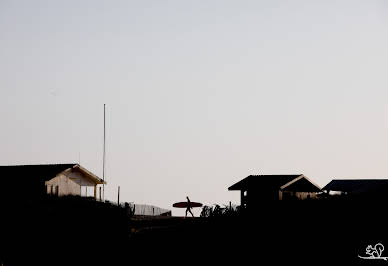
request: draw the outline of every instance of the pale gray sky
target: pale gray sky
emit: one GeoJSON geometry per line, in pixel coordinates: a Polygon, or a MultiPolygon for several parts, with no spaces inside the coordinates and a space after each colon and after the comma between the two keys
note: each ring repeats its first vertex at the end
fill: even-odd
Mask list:
{"type": "Polygon", "coordinates": [[[13,1],[1,0],[0,5],[0,148],[0,165],[78,162],[80,153],[81,165],[102,176],[103,104],[107,103],[107,199],[116,200],[117,185],[121,185],[122,200],[151,204],[170,209],[173,202],[185,200],[187,194],[192,200],[210,204],[239,203],[239,193],[227,191],[227,187],[250,174],[304,174],[320,185],[324,185],[333,178],[388,178],[388,80],[387,73],[388,51],[388,4],[383,1],[157,1],[13,1]]]}

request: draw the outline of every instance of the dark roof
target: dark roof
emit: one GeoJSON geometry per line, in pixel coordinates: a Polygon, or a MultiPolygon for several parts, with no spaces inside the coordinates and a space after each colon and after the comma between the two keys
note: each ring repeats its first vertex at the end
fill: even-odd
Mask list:
{"type": "Polygon", "coordinates": [[[44,182],[49,180],[54,177],[59,173],[67,169],[72,168],[78,164],[49,164],[45,165],[22,165],[4,166],[0,166],[0,182],[3,183],[5,182],[12,183],[18,182],[22,186],[24,181],[28,183],[33,182],[44,182]]]}
{"type": "Polygon", "coordinates": [[[246,189],[247,187],[252,185],[256,186],[256,184],[261,186],[268,187],[273,187],[278,189],[282,186],[302,175],[298,174],[300,175],[251,175],[245,178],[233,185],[228,188],[228,190],[242,190],[242,188],[246,189]]]}
{"type": "Polygon", "coordinates": [[[388,179],[351,179],[345,180],[347,179],[343,179],[341,180],[333,180],[322,189],[323,190],[338,191],[356,193],[360,193],[379,190],[383,189],[387,189],[388,191],[388,179]]]}

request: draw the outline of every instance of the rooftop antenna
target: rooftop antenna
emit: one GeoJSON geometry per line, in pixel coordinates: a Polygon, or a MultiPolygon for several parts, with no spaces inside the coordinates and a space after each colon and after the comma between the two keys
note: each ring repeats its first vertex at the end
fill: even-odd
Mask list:
{"type": "Polygon", "coordinates": [[[105,111],[105,103],[104,106],[104,126],[103,143],[103,201],[105,201],[104,184],[105,186],[105,149],[106,135],[105,124],[106,126],[105,111]]]}

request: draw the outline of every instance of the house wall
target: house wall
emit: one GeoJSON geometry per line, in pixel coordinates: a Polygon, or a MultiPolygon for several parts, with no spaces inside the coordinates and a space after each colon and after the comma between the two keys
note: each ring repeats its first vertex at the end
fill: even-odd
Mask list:
{"type": "Polygon", "coordinates": [[[94,187],[95,184],[78,171],[72,169],[64,172],[50,180],[45,183],[47,187],[47,193],[50,195],[52,186],[55,193],[55,187],[58,186],[58,196],[71,195],[81,195],[81,186],[89,186],[94,187]]]}
{"type": "Polygon", "coordinates": [[[248,191],[240,190],[241,195],[240,198],[241,202],[241,206],[258,206],[263,204],[272,203],[279,200],[299,200],[312,199],[317,198],[318,193],[314,192],[304,192],[286,191],[282,191],[275,189],[265,188],[260,189],[252,189],[248,191]],[[243,195],[245,191],[246,195],[243,195]]]}
{"type": "Polygon", "coordinates": [[[78,170],[72,169],[73,170],[65,171],[63,174],[76,183],[81,186],[93,186],[96,184],[91,181],[91,180],[87,178],[80,172],[78,170]]]}
{"type": "Polygon", "coordinates": [[[317,198],[317,193],[315,192],[297,192],[296,195],[299,199],[307,199],[311,198],[309,199],[317,198]]]}
{"type": "Polygon", "coordinates": [[[65,175],[61,174],[46,182],[47,189],[47,193],[50,194],[51,192],[51,187],[55,188],[57,185],[59,189],[58,192],[58,196],[69,195],[80,195],[80,187],[77,183],[70,179],[65,175]]]}
{"type": "Polygon", "coordinates": [[[317,198],[317,193],[313,192],[299,192],[283,191],[279,191],[279,200],[286,200],[294,198],[294,199],[298,199],[302,200],[310,198],[311,199],[317,198]]]}
{"type": "Polygon", "coordinates": [[[252,189],[245,191],[246,195],[244,197],[241,190],[241,206],[245,206],[249,209],[254,209],[260,206],[260,208],[265,206],[269,206],[274,202],[278,201],[279,198],[278,191],[273,189],[267,188],[261,188],[259,189],[255,188],[257,189],[252,189]]]}
{"type": "Polygon", "coordinates": [[[247,191],[243,190],[241,190],[240,193],[240,197],[241,205],[242,207],[246,207],[247,203],[247,191]]]}
{"type": "Polygon", "coordinates": [[[268,202],[276,201],[279,199],[278,190],[269,188],[263,188],[259,189],[251,189],[247,191],[247,202],[254,203],[252,204],[263,202],[265,202],[270,201],[268,202]]]}

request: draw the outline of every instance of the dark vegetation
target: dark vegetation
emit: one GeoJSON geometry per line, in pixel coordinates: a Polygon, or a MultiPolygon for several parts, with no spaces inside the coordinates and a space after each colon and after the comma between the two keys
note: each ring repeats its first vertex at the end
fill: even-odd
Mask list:
{"type": "MultiPolygon", "coordinates": [[[[254,210],[249,210],[226,206],[205,206],[202,211],[202,217],[189,218],[175,217],[144,217],[130,216],[127,209],[111,204],[78,197],[45,197],[38,200],[29,200],[2,204],[1,213],[0,244],[0,258],[5,265],[128,265],[139,261],[147,265],[152,262],[173,264],[177,263],[194,262],[206,265],[210,262],[243,263],[265,264],[290,263],[294,262],[313,265],[325,262],[331,265],[340,263],[351,264],[366,264],[357,255],[364,255],[367,245],[380,243],[388,245],[388,222],[386,205],[387,201],[385,197],[338,197],[320,200],[265,202],[255,206],[254,210]]],[[[388,256],[388,248],[382,255],[388,256]]]]}
{"type": "MultiPolygon", "coordinates": [[[[111,204],[99,202],[93,199],[70,196],[66,197],[45,196],[39,198],[14,201],[3,201],[1,206],[0,239],[0,258],[5,266],[12,265],[92,265],[96,262],[102,262],[107,259],[105,255],[111,253],[114,247],[118,251],[120,246],[125,245],[128,238],[129,226],[128,222],[129,218],[125,210],[111,204]]],[[[123,254],[119,252],[117,256],[123,254]]]]}
{"type": "MultiPolygon", "coordinates": [[[[365,255],[365,248],[369,245],[374,245],[380,242],[388,246],[388,222],[386,206],[387,201],[386,197],[367,197],[336,197],[318,200],[263,202],[255,206],[253,210],[249,210],[217,206],[204,208],[203,217],[183,220],[176,227],[161,229],[157,232],[143,233],[140,243],[152,243],[151,250],[162,250],[167,253],[172,250],[180,254],[187,254],[187,250],[196,250],[202,255],[198,257],[219,261],[243,263],[251,263],[252,259],[259,264],[267,264],[269,259],[272,264],[293,262],[312,265],[323,263],[331,265],[341,264],[366,264],[357,255],[365,255]]],[[[187,257],[196,258],[193,254],[187,257]]]]}
{"type": "Polygon", "coordinates": [[[221,205],[215,204],[215,206],[203,206],[200,216],[201,217],[213,218],[222,217],[231,217],[241,215],[241,210],[240,206],[232,206],[224,205],[224,207],[219,206],[221,205]]]}

